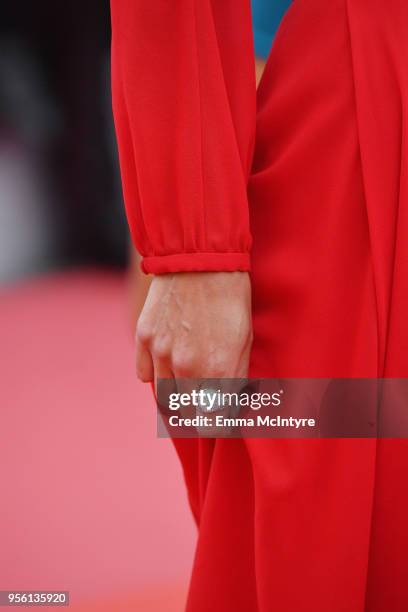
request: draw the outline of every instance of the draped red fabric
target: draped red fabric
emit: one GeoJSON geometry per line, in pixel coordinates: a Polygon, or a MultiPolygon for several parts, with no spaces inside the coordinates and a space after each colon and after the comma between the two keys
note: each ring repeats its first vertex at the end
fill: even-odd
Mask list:
{"type": "MultiPolygon", "coordinates": [[[[408,119],[408,2],[399,0],[295,0],[281,24],[260,85],[255,112],[249,3],[226,0],[180,0],[177,5],[164,1],[112,0],[114,105],[128,218],[135,241],[145,257],[144,269],[155,273],[199,269],[246,269],[250,251],[255,335],[250,374],[268,377],[402,377],[408,374],[408,184],[406,127],[408,119]]],[[[225,611],[262,612],[405,612],[408,608],[408,545],[407,502],[408,445],[406,440],[219,440],[176,440],[185,473],[192,507],[199,524],[199,537],[187,608],[189,612],[225,611]]]]}

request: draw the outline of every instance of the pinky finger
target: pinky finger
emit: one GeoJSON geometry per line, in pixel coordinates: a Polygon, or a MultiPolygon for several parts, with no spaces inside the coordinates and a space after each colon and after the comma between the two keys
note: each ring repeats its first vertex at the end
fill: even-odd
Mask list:
{"type": "Polygon", "coordinates": [[[154,378],[154,370],[152,358],[149,350],[146,346],[142,344],[140,340],[136,336],[136,369],[137,375],[140,380],[144,382],[153,382],[154,378]]]}

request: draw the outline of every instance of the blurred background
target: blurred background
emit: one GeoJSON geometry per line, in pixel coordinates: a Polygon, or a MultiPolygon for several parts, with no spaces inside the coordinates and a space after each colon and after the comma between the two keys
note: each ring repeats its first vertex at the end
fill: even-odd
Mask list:
{"type": "MultiPolygon", "coordinates": [[[[170,441],[156,439],[155,411],[150,388],[136,381],[133,366],[132,328],[146,289],[133,265],[130,276],[127,272],[130,247],[122,200],[111,111],[109,63],[109,2],[64,3],[41,0],[35,3],[3,0],[0,27],[0,474],[2,501],[0,508],[0,590],[71,590],[71,610],[126,612],[130,610],[170,612],[183,609],[196,536],[185,493],[181,471],[170,441]]],[[[290,0],[254,0],[253,11],[257,72],[260,77],[273,35],[290,0]]]]}

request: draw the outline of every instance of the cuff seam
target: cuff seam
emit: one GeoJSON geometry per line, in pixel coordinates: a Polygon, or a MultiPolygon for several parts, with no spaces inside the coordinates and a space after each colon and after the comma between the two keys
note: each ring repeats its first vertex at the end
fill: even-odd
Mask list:
{"type": "Polygon", "coordinates": [[[174,272],[193,271],[250,271],[250,256],[249,252],[224,251],[226,252],[208,251],[210,252],[188,252],[144,257],[141,263],[142,270],[146,273],[157,274],[162,274],[174,272]]]}

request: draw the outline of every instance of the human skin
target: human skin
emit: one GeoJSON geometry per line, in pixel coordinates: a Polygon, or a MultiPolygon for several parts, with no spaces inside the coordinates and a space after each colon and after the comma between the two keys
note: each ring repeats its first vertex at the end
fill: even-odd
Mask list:
{"type": "Polygon", "coordinates": [[[136,367],[138,377],[145,382],[155,381],[159,378],[239,378],[247,376],[250,351],[252,342],[251,305],[251,291],[249,273],[238,272],[199,272],[170,274],[154,276],[136,327],[136,367]]]}
{"type": "Polygon", "coordinates": [[[255,61],[256,82],[257,87],[259,83],[263,73],[266,63],[265,61],[259,58],[256,58],[255,61]]]}

